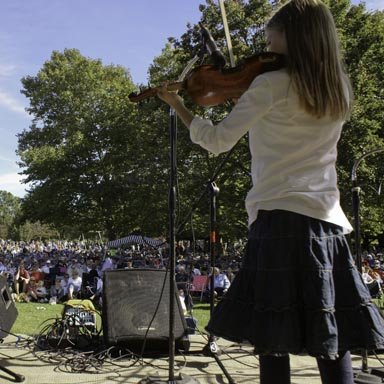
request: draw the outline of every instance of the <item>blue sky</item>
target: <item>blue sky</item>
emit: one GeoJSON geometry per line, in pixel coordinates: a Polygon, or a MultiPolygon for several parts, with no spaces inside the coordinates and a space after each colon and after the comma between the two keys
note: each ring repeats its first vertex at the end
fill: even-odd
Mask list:
{"type": "MultiPolygon", "coordinates": [[[[85,56],[95,59],[101,59],[104,64],[122,65],[128,69],[135,83],[145,83],[147,79],[147,71],[154,58],[160,54],[170,36],[178,38],[184,33],[188,22],[195,23],[200,19],[199,5],[205,0],[15,0],[0,0],[0,7],[0,189],[21,197],[25,194],[25,187],[19,181],[16,151],[17,147],[17,139],[16,135],[29,127],[31,120],[25,109],[28,105],[28,100],[20,94],[22,77],[36,74],[45,61],[49,60],[53,50],[62,51],[66,48],[76,48],[85,56]]],[[[384,9],[384,0],[365,1],[368,9],[384,9]]]]}

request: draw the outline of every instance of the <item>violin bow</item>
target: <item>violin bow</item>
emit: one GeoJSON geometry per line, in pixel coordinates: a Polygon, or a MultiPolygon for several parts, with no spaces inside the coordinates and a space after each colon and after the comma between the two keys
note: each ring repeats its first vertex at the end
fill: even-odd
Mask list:
{"type": "Polygon", "coordinates": [[[224,0],[219,0],[219,2],[222,18],[225,33],[227,44],[229,55],[231,67],[233,68],[235,67],[235,63],[232,46],[231,39],[229,32],[228,24],[227,20],[225,7],[224,2],[224,0]]]}

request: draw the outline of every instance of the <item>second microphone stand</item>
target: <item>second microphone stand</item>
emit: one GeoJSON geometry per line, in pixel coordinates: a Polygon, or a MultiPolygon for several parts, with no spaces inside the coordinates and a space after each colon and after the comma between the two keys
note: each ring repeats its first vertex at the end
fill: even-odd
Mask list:
{"type": "MultiPolygon", "coordinates": [[[[384,148],[379,148],[368,152],[356,160],[353,166],[351,174],[352,186],[352,199],[354,215],[355,229],[354,227],[355,237],[355,242],[356,264],[358,270],[362,274],[362,262],[361,239],[361,231],[360,208],[360,200],[359,196],[361,189],[358,185],[357,180],[357,170],[361,162],[367,157],[371,155],[376,153],[383,152],[384,148]]],[[[368,363],[368,351],[365,349],[361,351],[362,357],[362,370],[365,374],[369,372],[368,363]]]]}
{"type": "MultiPolygon", "coordinates": [[[[216,228],[217,220],[216,197],[219,193],[219,189],[215,183],[216,182],[210,182],[207,187],[208,189],[210,200],[210,263],[211,267],[210,286],[210,317],[212,316],[214,308],[214,270],[216,263],[217,241],[217,232],[216,228]]],[[[208,345],[204,346],[203,353],[214,358],[228,380],[229,384],[235,384],[235,382],[230,375],[220,360],[219,356],[221,352],[217,345],[215,338],[212,334],[209,334],[208,345]]]]}
{"type": "MultiPolygon", "coordinates": [[[[204,196],[208,193],[209,194],[210,208],[210,234],[209,238],[210,254],[210,264],[212,271],[215,266],[216,260],[217,236],[216,226],[217,222],[216,217],[217,217],[216,198],[219,192],[219,189],[215,182],[224,165],[232,154],[236,146],[234,146],[231,150],[227,152],[226,156],[216,169],[213,176],[207,184],[206,187],[189,212],[186,216],[185,220],[178,226],[177,233],[181,233],[193,212],[199,205],[204,196]]],[[[214,358],[228,380],[229,384],[235,384],[235,382],[230,375],[220,360],[219,356],[221,352],[216,343],[214,335],[209,334],[208,344],[203,349],[203,354],[207,356],[211,356],[214,358]]],[[[212,315],[214,308],[214,277],[212,272],[210,279],[210,289],[211,293],[210,298],[210,315],[212,315]]]]}

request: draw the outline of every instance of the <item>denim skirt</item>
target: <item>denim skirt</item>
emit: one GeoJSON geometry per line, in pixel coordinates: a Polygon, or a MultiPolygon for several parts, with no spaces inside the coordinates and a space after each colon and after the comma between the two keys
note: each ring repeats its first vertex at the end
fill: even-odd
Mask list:
{"type": "Polygon", "coordinates": [[[341,227],[330,223],[295,213],[281,210],[260,211],[257,219],[251,226],[242,265],[228,291],[215,308],[206,329],[210,334],[240,343],[252,343],[257,354],[308,354],[315,357],[335,360],[340,352],[351,350],[365,350],[370,351],[384,348],[384,323],[382,315],[371,299],[370,294],[356,267],[341,227]]]}

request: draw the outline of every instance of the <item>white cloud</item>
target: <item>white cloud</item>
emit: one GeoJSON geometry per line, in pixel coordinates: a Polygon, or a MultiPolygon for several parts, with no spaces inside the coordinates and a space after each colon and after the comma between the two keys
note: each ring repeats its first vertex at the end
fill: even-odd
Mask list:
{"type": "Polygon", "coordinates": [[[0,155],[0,161],[3,161],[8,162],[14,164],[15,164],[16,160],[14,159],[8,158],[0,155]]]}
{"type": "Polygon", "coordinates": [[[7,173],[9,174],[4,174],[0,175],[0,185],[6,184],[10,185],[11,184],[17,184],[20,182],[21,178],[21,177],[19,174],[15,173],[7,173]]]}
{"type": "Polygon", "coordinates": [[[27,117],[29,117],[28,113],[25,111],[25,107],[18,101],[15,99],[10,95],[0,90],[0,106],[2,106],[6,108],[11,111],[21,114],[22,114],[27,117]]]}
{"type": "Polygon", "coordinates": [[[367,0],[366,2],[365,0],[366,6],[366,8],[369,10],[384,10],[384,0],[367,0]]]}
{"type": "Polygon", "coordinates": [[[0,76],[3,77],[8,77],[12,75],[15,71],[16,68],[15,65],[4,64],[0,63],[0,76]]]}
{"type": "Polygon", "coordinates": [[[24,196],[26,192],[25,190],[27,186],[27,185],[22,184],[21,181],[22,177],[16,173],[8,173],[6,174],[1,174],[0,177],[0,190],[3,190],[11,193],[16,196],[20,197],[24,196]]]}

